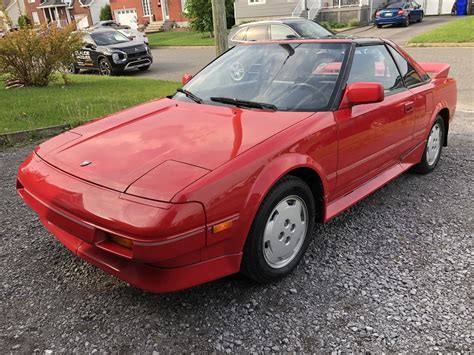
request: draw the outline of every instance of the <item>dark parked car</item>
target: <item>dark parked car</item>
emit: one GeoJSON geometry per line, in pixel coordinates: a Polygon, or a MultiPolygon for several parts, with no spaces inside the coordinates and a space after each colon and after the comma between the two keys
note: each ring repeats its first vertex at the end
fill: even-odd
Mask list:
{"type": "Polygon", "coordinates": [[[375,23],[379,29],[381,27],[384,25],[400,24],[406,27],[413,22],[422,22],[424,15],[424,11],[419,4],[414,1],[403,1],[399,2],[394,2],[390,3],[384,7],[376,11],[375,16],[375,23]]]}
{"type": "Polygon", "coordinates": [[[84,42],[84,46],[80,51],[76,52],[75,59],[75,63],[71,64],[70,71],[77,74],[81,69],[93,69],[98,70],[101,75],[111,75],[132,69],[138,69],[142,71],[148,70],[152,63],[153,59],[150,49],[147,45],[140,41],[135,41],[131,40],[126,36],[114,29],[98,29],[91,32],[85,33],[83,37],[84,42]]]}
{"type": "Polygon", "coordinates": [[[303,18],[289,18],[285,19],[273,20],[256,22],[244,24],[234,28],[230,33],[228,38],[229,46],[234,46],[240,43],[244,43],[252,41],[265,40],[279,40],[295,38],[321,38],[333,36],[333,33],[317,23],[303,18]]]}

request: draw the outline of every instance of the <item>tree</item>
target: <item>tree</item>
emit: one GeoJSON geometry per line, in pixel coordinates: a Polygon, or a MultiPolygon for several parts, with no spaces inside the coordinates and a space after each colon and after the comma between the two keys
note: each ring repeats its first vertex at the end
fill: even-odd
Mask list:
{"type": "Polygon", "coordinates": [[[112,20],[112,13],[110,5],[105,5],[105,6],[101,8],[100,13],[100,21],[103,21],[112,20]]]}
{"type": "MultiPolygon", "coordinates": [[[[213,37],[213,28],[212,9],[211,0],[188,0],[186,3],[186,11],[185,15],[190,19],[190,26],[192,30],[204,33],[207,32],[213,37]]],[[[234,0],[225,0],[226,8],[226,12],[227,24],[228,28],[232,27],[235,23],[234,16],[234,10],[233,8],[234,0]]]]}

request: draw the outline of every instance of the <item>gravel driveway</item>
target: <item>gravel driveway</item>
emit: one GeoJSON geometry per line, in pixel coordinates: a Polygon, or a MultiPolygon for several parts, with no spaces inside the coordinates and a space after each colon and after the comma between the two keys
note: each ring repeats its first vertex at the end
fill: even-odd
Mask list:
{"type": "Polygon", "coordinates": [[[238,275],[175,294],[159,295],[145,293],[126,284],[75,257],[42,228],[35,215],[21,202],[14,189],[16,169],[33,145],[0,152],[0,193],[3,199],[0,209],[1,316],[0,329],[0,346],[2,352],[65,351],[89,352],[102,351],[141,352],[157,350],[161,352],[206,351],[237,352],[260,351],[273,352],[297,350],[312,351],[354,350],[419,352],[424,351],[470,351],[472,326],[471,253],[474,208],[472,189],[474,185],[473,152],[474,118],[466,113],[459,113],[450,133],[450,147],[445,150],[439,166],[434,173],[424,177],[407,173],[331,222],[316,229],[313,242],[297,271],[279,283],[263,286],[255,284],[238,275]]]}

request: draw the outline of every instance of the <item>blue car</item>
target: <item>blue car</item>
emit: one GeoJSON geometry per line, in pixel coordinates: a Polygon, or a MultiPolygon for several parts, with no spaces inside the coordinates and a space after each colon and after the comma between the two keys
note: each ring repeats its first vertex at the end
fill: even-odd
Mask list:
{"type": "Polygon", "coordinates": [[[384,7],[376,11],[375,16],[375,25],[379,28],[385,25],[399,24],[405,27],[409,26],[410,23],[415,22],[421,22],[424,16],[424,12],[420,5],[413,1],[404,1],[402,2],[394,2],[390,3],[384,7]]]}

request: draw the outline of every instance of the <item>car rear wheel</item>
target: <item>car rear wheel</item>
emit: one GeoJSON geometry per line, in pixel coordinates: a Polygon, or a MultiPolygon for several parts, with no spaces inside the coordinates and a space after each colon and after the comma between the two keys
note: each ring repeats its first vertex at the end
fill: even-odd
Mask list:
{"type": "Polygon", "coordinates": [[[101,58],[98,65],[99,67],[99,74],[105,76],[109,76],[113,75],[112,69],[110,64],[108,60],[105,58],[101,58]]]}
{"type": "Polygon", "coordinates": [[[413,167],[413,171],[422,174],[426,174],[434,170],[438,163],[440,158],[444,139],[445,132],[444,121],[441,116],[437,116],[436,120],[433,125],[430,131],[423,155],[420,163],[413,167]]]}
{"type": "Polygon", "coordinates": [[[423,15],[424,14],[420,15],[418,22],[422,22],[423,20],[423,15]]]}
{"type": "Polygon", "coordinates": [[[296,177],[286,176],[273,187],[264,200],[259,209],[253,223],[245,245],[242,263],[242,272],[251,278],[259,282],[271,282],[287,275],[296,267],[304,254],[309,244],[315,221],[315,203],[310,189],[304,181],[296,177]]]}
{"type": "Polygon", "coordinates": [[[408,15],[402,25],[404,27],[408,27],[410,23],[410,22],[408,15]]]}
{"type": "Polygon", "coordinates": [[[383,26],[379,24],[375,25],[378,27],[376,28],[381,28],[383,26]]]}

